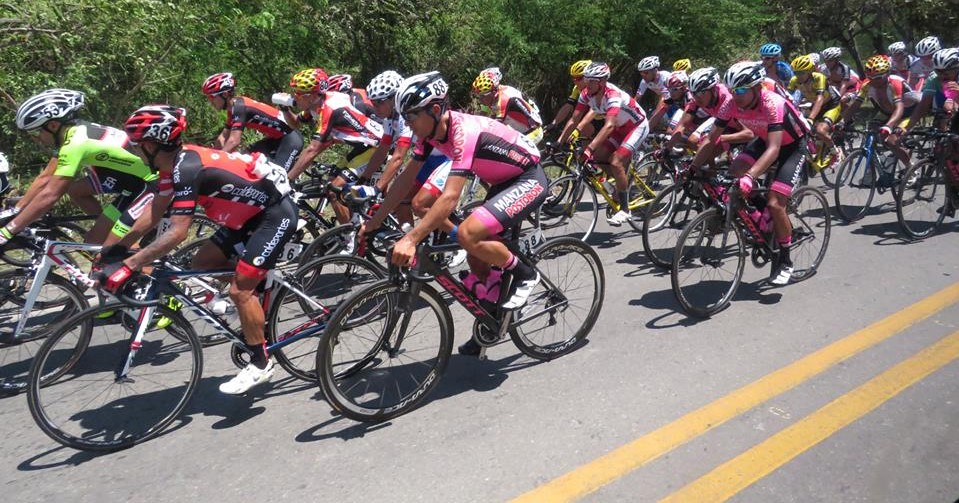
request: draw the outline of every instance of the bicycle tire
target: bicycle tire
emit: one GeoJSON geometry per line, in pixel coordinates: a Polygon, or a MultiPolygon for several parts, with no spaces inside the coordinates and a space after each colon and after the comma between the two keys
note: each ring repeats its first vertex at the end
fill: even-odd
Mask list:
{"type": "Polygon", "coordinates": [[[793,263],[793,272],[790,282],[797,282],[810,278],[817,272],[828,248],[831,232],[831,216],[826,196],[817,188],[808,186],[797,189],[791,196],[787,206],[787,213],[792,224],[792,243],[790,247],[790,257],[793,263]]]}
{"type": "Polygon", "coordinates": [[[26,277],[27,271],[19,270],[0,271],[0,333],[6,342],[0,343],[0,394],[16,394],[26,389],[32,359],[42,346],[44,339],[64,320],[88,308],[88,303],[82,291],[70,281],[52,273],[48,274],[43,287],[49,286],[62,292],[51,298],[45,297],[43,288],[22,331],[13,340],[13,331],[20,318],[25,301],[24,296],[28,292],[33,279],[26,277]]]}
{"type": "Polygon", "coordinates": [[[646,256],[654,266],[664,270],[669,270],[673,263],[673,253],[680,235],[687,223],[699,213],[700,203],[689,195],[687,188],[682,184],[674,184],[657,195],[643,219],[642,238],[643,249],[646,256]],[[659,201],[667,198],[671,199],[673,203],[666,205],[659,201]]]}
{"type": "Polygon", "coordinates": [[[522,353],[534,359],[546,361],[560,357],[578,349],[591,330],[602,308],[605,294],[605,275],[601,260],[592,247],[574,238],[568,237],[559,237],[546,242],[534,251],[529,257],[542,277],[540,284],[531,293],[526,305],[516,311],[509,331],[512,341],[522,353]],[[565,323],[569,318],[570,324],[565,323]]]}
{"type": "Polygon", "coordinates": [[[595,229],[599,216],[599,205],[596,193],[576,175],[566,175],[550,182],[547,191],[548,195],[540,209],[540,224],[545,237],[549,239],[561,236],[571,236],[585,242],[595,229]]]}
{"type": "MultiPolygon", "coordinates": [[[[318,258],[300,266],[293,275],[298,281],[297,287],[328,310],[320,311],[284,286],[277,288],[273,293],[267,320],[267,343],[272,345],[283,340],[283,336],[292,331],[308,328],[311,324],[326,323],[333,311],[353,293],[385,276],[382,270],[366,259],[353,256],[332,255],[318,258]],[[288,314],[292,309],[296,314],[288,314]]],[[[300,339],[272,352],[280,366],[296,378],[309,381],[316,381],[316,352],[318,337],[300,339]]]]}
{"type": "Polygon", "coordinates": [[[641,233],[644,218],[649,207],[656,197],[658,191],[653,187],[666,187],[670,183],[663,183],[663,175],[656,164],[649,173],[642,173],[632,166],[627,171],[629,198],[629,212],[632,216],[628,221],[634,230],[641,233]],[[648,184],[646,178],[654,178],[653,185],[648,184]]]}
{"type": "Polygon", "coordinates": [[[449,309],[438,292],[427,284],[417,285],[420,294],[411,301],[406,287],[386,278],[357,292],[338,308],[321,338],[317,352],[318,382],[328,402],[340,414],[354,420],[366,422],[381,422],[407,413],[421,406],[438,384],[448,363],[452,349],[453,323],[449,309]],[[357,310],[370,311],[370,304],[383,307],[381,316],[360,325],[350,319],[357,310]],[[404,347],[399,352],[387,346],[397,342],[397,328],[403,333],[407,328],[418,331],[412,334],[402,333],[404,347]],[[403,360],[408,354],[412,357],[424,356],[424,361],[411,365],[404,364],[403,360]],[[416,371],[416,375],[394,377],[394,370],[399,372],[416,371]],[[409,349],[410,341],[426,345],[423,349],[409,349]],[[403,386],[412,386],[405,392],[403,386]]]}
{"type": "MultiPolygon", "coordinates": [[[[32,265],[35,253],[32,247],[20,238],[14,237],[10,242],[2,247],[2,252],[0,252],[0,260],[8,264],[18,268],[26,268],[32,265]]],[[[57,224],[57,226],[46,231],[46,235],[50,240],[82,243],[87,230],[81,226],[73,222],[63,222],[57,224]]]]}
{"type": "Polygon", "coordinates": [[[117,379],[115,371],[129,355],[131,329],[135,331],[137,323],[130,307],[120,302],[113,302],[85,310],[61,324],[56,335],[48,338],[34,360],[28,390],[28,406],[35,421],[44,433],[57,442],[73,449],[110,452],[128,448],[160,435],[184,410],[197,387],[202,370],[202,348],[190,325],[180,314],[161,305],[155,314],[169,317],[178,334],[174,336],[169,330],[153,327],[144,337],[129,372],[124,379],[117,379]],[[88,344],[80,351],[61,351],[57,346],[73,333],[72,328],[81,324],[94,326],[88,344]],[[168,386],[159,382],[172,376],[172,364],[179,364],[190,376],[173,376],[168,386]],[[105,320],[96,318],[105,311],[113,311],[119,314],[105,320]],[[48,368],[52,359],[55,372],[53,378],[48,368]],[[145,388],[156,385],[158,390],[146,392],[145,388]],[[72,410],[78,405],[83,410],[72,410]],[[99,377],[101,386],[95,385],[99,377]]]}
{"type": "Polygon", "coordinates": [[[834,190],[835,204],[838,216],[848,223],[856,222],[863,217],[869,209],[875,194],[878,177],[877,163],[874,159],[870,159],[867,152],[863,149],[855,149],[843,161],[837,171],[834,190]]]}
{"type": "Polygon", "coordinates": [[[897,219],[905,236],[912,240],[920,240],[933,235],[942,224],[946,215],[946,206],[948,202],[948,192],[949,188],[945,178],[945,173],[941,164],[934,160],[925,160],[914,165],[907,171],[900,182],[899,197],[896,202],[897,219]]]}
{"type": "Polygon", "coordinates": [[[567,164],[563,164],[551,159],[542,163],[542,167],[547,178],[548,183],[551,183],[555,180],[561,177],[574,174],[573,172],[567,164]]]}
{"type": "Polygon", "coordinates": [[[686,313],[699,318],[708,318],[728,307],[741,282],[746,260],[746,249],[740,229],[734,224],[725,229],[724,215],[716,208],[710,208],[693,219],[685,228],[680,236],[674,255],[671,277],[672,288],[677,301],[686,313]],[[719,289],[715,286],[717,274],[728,267],[724,267],[729,260],[735,261],[730,280],[720,280],[719,289]],[[706,247],[711,247],[718,238],[722,246],[713,251],[706,247]],[[737,244],[733,247],[728,246],[728,237],[734,237],[737,244]],[[692,284],[685,283],[687,280],[695,280],[692,284]]]}

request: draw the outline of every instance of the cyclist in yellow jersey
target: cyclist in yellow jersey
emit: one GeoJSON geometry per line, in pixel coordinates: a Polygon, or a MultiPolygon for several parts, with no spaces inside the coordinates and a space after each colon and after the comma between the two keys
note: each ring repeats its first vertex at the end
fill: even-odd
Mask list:
{"type": "Polygon", "coordinates": [[[472,92],[478,99],[480,103],[491,108],[491,117],[511,127],[524,135],[536,144],[543,139],[542,120],[537,106],[517,89],[500,83],[501,75],[498,68],[491,68],[483,71],[477,76],[472,85],[472,92]]]}
{"type": "MultiPolygon", "coordinates": [[[[593,62],[589,60],[580,60],[573,63],[570,68],[569,73],[574,85],[569,96],[550,124],[544,127],[544,132],[548,133],[554,130],[562,128],[571,116],[584,86],[583,72],[593,62]]],[[[591,138],[598,129],[602,127],[605,122],[605,117],[589,110],[576,127],[578,138],[591,138]]]]}
{"type": "Polygon", "coordinates": [[[787,89],[793,96],[793,101],[798,105],[803,99],[813,104],[807,116],[814,125],[818,139],[823,143],[824,147],[833,150],[833,162],[841,161],[842,153],[834,144],[831,138],[832,125],[838,121],[841,112],[840,101],[840,95],[836,89],[827,85],[826,76],[816,70],[816,65],[809,55],[803,55],[796,58],[790,63],[795,75],[790,79],[787,89]]]}

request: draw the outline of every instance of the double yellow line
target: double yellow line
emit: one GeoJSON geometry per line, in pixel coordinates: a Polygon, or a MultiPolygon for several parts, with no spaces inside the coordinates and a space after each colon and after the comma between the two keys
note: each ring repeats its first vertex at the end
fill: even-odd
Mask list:
{"type": "MultiPolygon", "coordinates": [[[[889,338],[916,323],[959,301],[959,282],[937,293],[776,371],[562,476],[516,498],[514,502],[573,501],[594,491],[758,405],[793,388],[839,363],[889,338]]],[[[959,331],[898,365],[685,487],[667,499],[679,501],[715,501],[730,497],[834,432],[865,414],[912,384],[959,357],[959,331]]]]}

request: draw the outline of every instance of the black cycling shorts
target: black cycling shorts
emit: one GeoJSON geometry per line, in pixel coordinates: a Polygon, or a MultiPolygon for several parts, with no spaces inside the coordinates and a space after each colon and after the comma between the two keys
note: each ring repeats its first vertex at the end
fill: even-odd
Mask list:
{"type": "Polygon", "coordinates": [[[280,138],[264,138],[252,144],[249,148],[250,152],[258,152],[267,155],[270,161],[282,167],[289,172],[298,156],[302,151],[304,146],[304,136],[298,131],[294,130],[280,138]]]}
{"type": "MultiPolygon", "coordinates": [[[[483,205],[475,210],[471,215],[481,219],[490,231],[491,235],[499,233],[518,224],[540,207],[546,199],[548,183],[545,173],[539,164],[533,168],[529,169],[512,180],[490,187],[483,205]]],[[[465,175],[467,172],[451,172],[450,176],[465,175]]]]}
{"type": "MultiPolygon", "coordinates": [[[[764,185],[768,188],[787,197],[791,196],[793,189],[799,185],[805,158],[805,149],[800,147],[806,139],[803,137],[789,145],[781,147],[778,158],[771,167],[777,171],[766,175],[764,185]]],[[[743,161],[750,166],[762,155],[766,148],[766,142],[760,138],[753,138],[737,157],[736,161],[743,161]]]]}
{"type": "Polygon", "coordinates": [[[236,269],[245,275],[263,278],[268,270],[274,268],[287,242],[291,240],[296,231],[298,215],[296,206],[290,197],[283,197],[280,201],[264,210],[261,214],[247,222],[241,229],[235,230],[222,226],[210,239],[228,258],[240,256],[241,260],[236,269]]]}

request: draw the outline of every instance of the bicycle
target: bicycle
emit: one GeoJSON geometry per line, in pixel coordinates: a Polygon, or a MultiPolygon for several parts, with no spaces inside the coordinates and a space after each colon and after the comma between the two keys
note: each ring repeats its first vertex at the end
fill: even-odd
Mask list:
{"type": "Polygon", "coordinates": [[[901,180],[901,163],[885,144],[884,140],[879,137],[879,129],[885,122],[874,120],[869,121],[860,147],[850,151],[838,168],[833,189],[837,213],[845,222],[850,223],[857,221],[863,217],[869,209],[876,193],[883,194],[888,190],[892,191],[894,198],[898,198],[897,189],[901,180]]]}
{"type": "Polygon", "coordinates": [[[959,208],[959,162],[953,160],[951,169],[947,164],[949,156],[955,158],[959,134],[943,131],[927,130],[919,133],[923,138],[933,141],[934,145],[929,153],[907,171],[902,178],[899,189],[900,196],[896,202],[897,219],[903,232],[909,239],[916,240],[923,239],[934,234],[947,216],[954,216],[956,208],[959,208]]]}
{"type": "MultiPolygon", "coordinates": [[[[767,193],[768,189],[759,189],[748,200],[744,200],[733,180],[724,180],[720,186],[713,185],[710,192],[722,195],[719,199],[713,199],[711,207],[702,212],[687,225],[681,234],[674,251],[671,278],[673,292],[684,311],[695,317],[707,318],[728,307],[741,282],[747,255],[758,269],[777,258],[780,250],[774,238],[771,222],[764,226],[765,216],[758,222],[752,218],[760,212],[750,201],[760,200],[767,193]]],[[[824,257],[829,242],[831,221],[826,198],[818,188],[806,186],[794,190],[788,202],[787,213],[793,226],[790,253],[794,268],[791,283],[802,281],[814,275],[824,257]]]]}
{"type": "MultiPolygon", "coordinates": [[[[232,269],[205,271],[184,270],[161,260],[149,275],[141,274],[117,296],[119,300],[90,308],[66,319],[45,342],[34,359],[29,375],[28,404],[34,420],[45,433],[60,444],[80,450],[111,451],[127,448],[159,435],[186,407],[199,382],[202,371],[202,347],[190,322],[182,314],[188,310],[233,342],[231,357],[237,366],[245,366],[249,357],[242,334],[174,282],[233,273],[232,269]],[[158,314],[172,321],[161,328],[151,320],[158,314]],[[111,310],[119,314],[101,320],[100,314],[111,310]]],[[[303,265],[292,275],[275,270],[269,271],[260,295],[267,318],[267,350],[289,374],[303,380],[315,380],[315,338],[325,329],[330,312],[356,287],[382,277],[376,268],[357,257],[325,257],[303,265]]]]}
{"type": "Polygon", "coordinates": [[[435,257],[459,249],[457,244],[434,245],[422,243],[418,246],[415,265],[409,270],[391,266],[388,277],[356,292],[337,309],[320,341],[316,356],[320,387],[332,407],[346,417],[360,421],[379,422],[407,413],[422,405],[439,383],[452,353],[453,321],[449,308],[440,293],[427,283],[434,281],[475,317],[472,337],[481,347],[480,357],[484,359],[486,349],[509,336],[520,351],[536,360],[548,360],[562,356],[579,348],[598,317],[604,297],[605,283],[602,263],[591,247],[569,236],[545,240],[536,226],[521,236],[517,227],[507,232],[506,245],[516,256],[538,271],[542,280],[522,309],[509,311],[500,308],[509,292],[510,273],[504,270],[496,304],[481,300],[450,273],[435,257]],[[380,315],[359,324],[356,319],[375,309],[380,315]]]}
{"type": "MultiPolygon", "coordinates": [[[[592,162],[580,163],[578,159],[585,147],[580,144],[571,144],[563,154],[566,164],[560,168],[556,163],[555,155],[544,162],[544,170],[556,171],[562,169],[568,172],[553,179],[548,186],[548,196],[541,209],[540,224],[547,237],[567,235],[586,241],[595,228],[599,213],[599,196],[605,200],[607,218],[622,209],[615,195],[616,190],[612,183],[598,166],[603,164],[592,162]]],[[[635,230],[642,232],[642,216],[661,188],[669,185],[671,176],[667,173],[653,177],[652,186],[647,182],[651,173],[639,171],[632,163],[627,169],[629,200],[628,211],[634,216],[628,221],[635,230]]]]}
{"type": "MultiPolygon", "coordinates": [[[[834,188],[836,175],[840,163],[835,161],[834,152],[826,147],[823,141],[816,134],[815,139],[816,154],[807,156],[809,170],[807,176],[812,177],[818,174],[826,188],[834,188]]],[[[831,129],[830,135],[833,143],[842,152],[843,158],[848,157],[857,144],[861,144],[862,140],[861,132],[854,130],[848,130],[834,125],[831,129]]]]}

